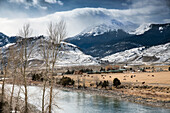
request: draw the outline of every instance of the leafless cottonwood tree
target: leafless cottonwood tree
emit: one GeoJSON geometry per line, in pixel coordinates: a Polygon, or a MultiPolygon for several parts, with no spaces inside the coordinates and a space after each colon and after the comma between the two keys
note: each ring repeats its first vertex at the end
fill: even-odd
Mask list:
{"type": "Polygon", "coordinates": [[[78,74],[77,76],[77,87],[79,90],[80,83],[80,79],[78,74]]]}
{"type": "Polygon", "coordinates": [[[20,68],[21,66],[20,70],[21,68],[21,75],[23,76],[24,82],[24,90],[25,100],[25,104],[24,113],[28,113],[28,99],[27,84],[27,76],[26,71],[28,67],[28,61],[32,52],[34,45],[34,44],[30,42],[28,38],[30,37],[32,33],[32,29],[30,28],[30,24],[25,24],[21,30],[20,28],[19,34],[22,38],[20,42],[20,59],[21,63],[20,68]]]}
{"type": "Polygon", "coordinates": [[[11,59],[9,57],[9,52],[6,52],[7,50],[6,46],[5,48],[1,48],[2,54],[1,52],[0,58],[1,56],[0,60],[1,58],[1,66],[3,69],[3,73],[2,86],[2,90],[1,101],[2,107],[1,111],[5,112],[9,112],[9,108],[4,104],[6,103],[5,100],[6,96],[5,98],[6,93],[5,95],[6,90],[5,92],[5,87],[7,75],[9,75],[9,69],[10,65],[9,65],[11,61],[11,59]]]}
{"type": "MultiPolygon", "coordinates": [[[[1,70],[1,74],[5,74],[3,72],[3,52],[1,51],[3,51],[1,47],[0,54],[0,60],[1,70]]],[[[3,105],[3,101],[4,97],[3,99],[4,93],[4,79],[3,82],[2,86],[2,90],[1,94],[2,93],[1,98],[1,102],[3,105]]],[[[2,110],[1,109],[1,111],[2,111],[2,110]]]]}
{"type": "Polygon", "coordinates": [[[43,74],[43,90],[42,94],[43,92],[42,97],[42,113],[45,113],[45,99],[46,87],[48,79],[48,74],[50,66],[49,68],[50,61],[49,63],[50,59],[49,60],[50,55],[50,48],[47,41],[43,39],[40,40],[41,55],[44,61],[45,67],[45,72],[43,74]]]}
{"type": "Polygon", "coordinates": [[[85,75],[82,79],[83,84],[83,88],[87,87],[86,86],[86,78],[85,75]]]}
{"type": "MultiPolygon", "coordinates": [[[[5,106],[2,109],[3,112],[10,112],[8,111],[12,110],[13,106],[13,102],[14,88],[16,79],[16,75],[17,69],[19,62],[19,58],[18,60],[19,56],[18,58],[17,55],[15,48],[12,47],[14,46],[11,46],[7,48],[3,48],[4,50],[0,55],[1,62],[1,66],[3,69],[3,79],[2,90],[2,94],[1,101],[3,105],[5,97],[5,92],[9,94],[6,94],[10,97],[9,100],[9,107],[5,106]],[[11,77],[12,81],[12,91],[8,90],[5,89],[6,77],[8,77],[6,76],[11,77]]],[[[7,98],[6,98],[7,100],[9,99],[7,98]]]]}
{"type": "Polygon", "coordinates": [[[12,89],[10,93],[10,98],[9,102],[10,110],[13,110],[15,107],[15,113],[18,113],[16,112],[21,110],[19,105],[20,95],[21,89],[21,85],[23,82],[21,70],[22,66],[21,68],[21,60],[22,62],[20,54],[21,51],[18,51],[17,44],[13,46],[10,46],[8,49],[9,54],[8,58],[9,60],[7,61],[10,61],[9,65],[10,69],[10,73],[11,71],[10,75],[12,78],[12,89]],[[15,85],[17,85],[18,92],[16,91],[15,90],[15,85]],[[17,93],[16,97],[15,95],[16,99],[12,99],[14,98],[14,93],[17,93]]]}
{"type": "MultiPolygon", "coordinates": [[[[10,103],[9,101],[10,105],[10,109],[12,109],[12,103],[14,91],[15,80],[16,76],[15,78],[15,70],[16,72],[15,68],[14,71],[11,69],[12,73],[11,74],[13,81],[12,82],[13,86],[12,84],[12,89],[10,99],[10,103]]],[[[10,68],[12,68],[13,68],[14,64],[13,63],[15,58],[14,54],[15,54],[14,50],[11,46],[9,49],[9,53],[8,60],[9,58],[11,62],[10,63],[10,68]]]]}
{"type": "Polygon", "coordinates": [[[63,41],[66,36],[66,25],[64,21],[62,20],[56,23],[49,22],[51,23],[49,24],[47,32],[49,37],[49,43],[48,43],[50,50],[51,48],[50,57],[50,62],[49,66],[50,66],[51,73],[49,79],[50,77],[50,89],[49,100],[49,104],[48,109],[49,113],[53,112],[52,111],[53,99],[52,101],[53,97],[53,86],[54,82],[53,77],[56,61],[58,57],[60,49],[61,49],[61,41],[63,41]]]}
{"type": "Polygon", "coordinates": [[[10,97],[10,103],[9,101],[10,107],[11,111],[13,108],[13,102],[14,92],[16,81],[19,82],[17,80],[19,76],[18,70],[17,72],[20,62],[20,60],[17,53],[17,49],[13,46],[10,46],[9,49],[9,54],[8,58],[10,61],[10,65],[9,63],[10,67],[11,74],[10,74],[12,78],[12,89],[10,97]]]}
{"type": "MultiPolygon", "coordinates": [[[[5,82],[6,82],[7,72],[9,70],[7,68],[8,68],[8,63],[10,62],[8,61],[8,57],[7,57],[8,56],[8,53],[6,52],[4,54],[3,52],[1,53],[1,65],[3,69],[3,78],[2,81],[4,82],[2,83],[2,96],[1,96],[1,103],[4,103],[4,98],[5,98],[5,82]]],[[[2,50],[1,50],[2,51],[2,50]]]]}
{"type": "Polygon", "coordinates": [[[21,77],[22,77],[19,73],[16,77],[16,81],[15,79],[16,82],[15,82],[18,87],[19,88],[16,96],[15,107],[15,113],[17,113],[17,111],[21,111],[19,104],[19,101],[21,97],[20,98],[21,88],[21,77]]]}
{"type": "Polygon", "coordinates": [[[99,78],[96,74],[96,76],[94,76],[94,80],[95,82],[96,88],[98,88],[99,82],[99,78]]]}

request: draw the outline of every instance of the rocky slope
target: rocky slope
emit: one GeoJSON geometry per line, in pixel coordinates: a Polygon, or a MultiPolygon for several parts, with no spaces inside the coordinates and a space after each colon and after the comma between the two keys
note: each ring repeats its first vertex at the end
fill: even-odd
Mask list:
{"type": "Polygon", "coordinates": [[[16,41],[16,37],[9,37],[4,34],[0,32],[0,47],[2,47],[6,45],[11,43],[15,43],[16,41]]]}
{"type": "MultiPolygon", "coordinates": [[[[143,24],[133,32],[126,32],[122,29],[112,30],[107,30],[106,32],[98,33],[96,36],[96,31],[94,32],[89,32],[77,35],[77,36],[69,38],[66,41],[70,43],[74,44],[81,48],[83,52],[92,56],[101,58],[112,54],[130,49],[134,48],[143,47],[141,46],[149,47],[167,43],[170,42],[170,23],[166,24],[143,24]]],[[[94,29],[97,27],[93,28],[94,29]]]]}
{"type": "Polygon", "coordinates": [[[100,60],[108,61],[114,63],[131,63],[135,64],[136,62],[136,64],[149,63],[170,63],[170,43],[168,43],[166,44],[155,46],[153,46],[148,48],[144,47],[135,48],[128,50],[124,50],[126,51],[116,53],[105,57],[100,60]]]}
{"type": "MultiPolygon", "coordinates": [[[[69,66],[86,65],[98,65],[99,61],[92,57],[92,56],[84,54],[78,47],[72,44],[64,42],[62,42],[61,45],[62,49],[59,51],[58,56],[56,63],[57,66],[69,66]]],[[[40,37],[32,37],[27,39],[29,43],[29,45],[27,47],[28,53],[32,50],[29,60],[29,65],[32,66],[43,66],[44,63],[43,58],[42,51],[43,45],[44,47],[46,43],[44,43],[42,44],[40,40],[46,40],[48,39],[43,36],[38,36],[40,37]]],[[[9,53],[9,49],[8,48],[13,46],[16,49],[14,50],[20,51],[21,47],[20,43],[21,42],[17,41],[14,43],[9,43],[1,47],[3,51],[4,56],[6,56],[7,53],[9,53]]],[[[7,37],[6,39],[8,39],[7,37]]],[[[19,38],[17,39],[19,40],[19,38]]]]}

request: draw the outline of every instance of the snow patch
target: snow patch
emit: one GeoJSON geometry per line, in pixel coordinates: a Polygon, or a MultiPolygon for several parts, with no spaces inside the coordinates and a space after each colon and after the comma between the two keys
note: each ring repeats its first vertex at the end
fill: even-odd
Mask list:
{"type": "Polygon", "coordinates": [[[13,45],[15,45],[15,43],[9,43],[5,45],[4,48],[7,48],[13,45]]]}
{"type": "Polygon", "coordinates": [[[149,58],[149,60],[147,62],[164,63],[164,62],[166,63],[170,63],[170,43],[167,43],[167,44],[155,46],[153,46],[149,48],[142,47],[136,48],[135,48],[121,52],[116,53],[105,57],[101,59],[101,60],[117,63],[123,62],[124,63],[130,62],[131,63],[144,63],[145,61],[142,60],[149,58]]]}
{"type": "Polygon", "coordinates": [[[147,31],[151,29],[151,25],[150,27],[151,23],[145,23],[141,25],[134,31],[136,32],[128,32],[131,34],[142,35],[143,34],[147,31]]]}
{"type": "MultiPolygon", "coordinates": [[[[56,66],[72,66],[87,65],[98,65],[98,63],[99,61],[92,57],[92,56],[84,54],[78,47],[73,44],[72,44],[65,42],[61,42],[62,51],[61,49],[59,53],[58,52],[58,57],[56,62],[56,66]]],[[[40,49],[40,45],[36,45],[33,49],[33,51],[31,55],[30,61],[33,60],[38,60],[43,61],[43,56],[41,54],[40,49]]]]}
{"type": "Polygon", "coordinates": [[[163,31],[163,27],[159,27],[160,32],[162,29],[163,31]]]}
{"type": "Polygon", "coordinates": [[[107,21],[101,24],[99,24],[95,26],[91,26],[87,28],[79,34],[78,33],[77,38],[80,34],[80,36],[86,35],[88,36],[92,35],[95,36],[103,34],[106,32],[113,31],[118,31],[116,30],[121,29],[125,31],[126,32],[130,32],[134,29],[136,28],[136,24],[129,22],[121,22],[117,20],[113,19],[109,20],[107,20],[107,21]]]}

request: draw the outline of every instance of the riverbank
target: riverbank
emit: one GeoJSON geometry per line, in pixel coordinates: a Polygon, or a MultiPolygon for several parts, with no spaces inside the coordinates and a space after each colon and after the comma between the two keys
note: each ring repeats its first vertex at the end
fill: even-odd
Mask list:
{"type": "MultiPolygon", "coordinates": [[[[135,86],[133,85],[129,86],[124,84],[117,88],[109,89],[104,89],[98,88],[100,89],[95,88],[91,88],[89,87],[85,89],[82,88],[78,89],[75,87],[64,87],[60,85],[56,85],[55,88],[63,91],[76,92],[88,94],[93,95],[103,96],[106,97],[110,97],[116,100],[125,101],[134,103],[141,104],[145,106],[158,107],[163,108],[170,109],[170,98],[168,95],[164,96],[162,94],[160,95],[157,93],[154,94],[150,93],[145,93],[151,86],[135,86]],[[141,95],[142,93],[147,95],[141,95]],[[132,87],[134,87],[133,90],[132,89],[131,91],[132,87]],[[142,92],[137,92],[140,90],[142,92]],[[134,88],[136,87],[136,89],[134,88]]],[[[36,101],[35,98],[37,98],[41,95],[41,91],[42,83],[41,81],[40,83],[36,85],[28,86],[30,90],[35,96],[34,101],[36,101]],[[37,87],[39,88],[36,88],[37,87]]],[[[36,102],[31,101],[30,105],[34,105],[30,108],[33,108],[33,106],[37,106],[32,110],[37,110],[36,113],[40,111],[38,111],[39,107],[39,103],[38,106],[36,104],[38,103],[36,102]]],[[[158,90],[162,89],[162,91],[166,90],[162,87],[153,86],[152,85],[152,89],[156,89],[158,90]]],[[[24,102],[19,102],[22,103],[24,102]]],[[[20,107],[22,108],[21,105],[20,107]]]]}
{"type": "MultiPolygon", "coordinates": [[[[4,98],[4,104],[3,102],[2,104],[0,100],[0,113],[2,112],[5,113],[14,113],[16,109],[16,112],[19,113],[23,113],[24,112],[24,108],[25,106],[23,105],[26,105],[22,103],[24,103],[24,99],[23,101],[22,97],[16,98],[18,97],[13,97],[12,101],[13,103],[12,104],[12,108],[10,108],[10,96],[12,96],[8,93],[7,92],[4,98]]],[[[36,108],[37,107],[32,104],[28,103],[28,109],[29,113],[41,113],[41,111],[36,108]]],[[[2,93],[0,89],[0,99],[2,95],[1,96],[2,93]]],[[[1,83],[0,86],[1,88],[1,83]]]]}
{"type": "MultiPolygon", "coordinates": [[[[72,75],[64,75],[65,77],[69,77],[73,79],[75,81],[74,88],[72,86],[66,87],[64,87],[61,85],[56,84],[56,88],[62,90],[74,92],[80,92],[94,95],[98,95],[102,96],[111,97],[115,99],[141,104],[148,106],[166,108],[170,109],[170,75],[169,77],[170,72],[159,72],[155,73],[123,73],[103,74],[92,74],[72,75]],[[109,81],[109,86],[105,89],[100,87],[99,85],[98,90],[95,85],[96,82],[107,80],[109,81]],[[117,88],[113,87],[113,78],[117,78],[121,81],[121,85],[117,88]],[[85,84],[87,88],[83,89],[84,88],[77,89],[78,84],[78,80],[81,87],[85,84]]],[[[28,85],[37,86],[43,87],[41,86],[43,85],[41,81],[34,81],[30,79],[28,79],[28,85]]],[[[62,75],[58,76],[54,76],[56,80],[59,80],[64,76],[62,75]]],[[[8,83],[11,84],[10,80],[8,78],[8,83]]]]}
{"type": "Polygon", "coordinates": [[[114,89],[110,90],[100,89],[91,88],[81,89],[66,87],[63,87],[57,86],[58,89],[66,91],[78,92],[83,93],[94,95],[104,96],[108,97],[112,97],[112,98],[124,101],[133,102],[131,103],[136,103],[148,106],[157,107],[165,108],[170,109],[170,101],[169,99],[165,100],[161,100],[153,98],[148,95],[148,97],[144,97],[139,94],[133,95],[130,93],[128,93],[128,90],[122,89],[114,89]]]}
{"type": "MultiPolygon", "coordinates": [[[[83,81],[85,81],[85,85],[87,86],[87,89],[77,89],[65,88],[63,89],[74,91],[87,93],[99,95],[112,97],[116,99],[123,100],[136,103],[157,107],[167,108],[170,109],[170,72],[166,71],[167,72],[145,72],[125,73],[119,73],[91,74],[75,75],[65,75],[63,76],[69,77],[76,81],[78,80],[79,75],[80,85],[83,86],[83,81]],[[109,81],[110,86],[113,82],[113,78],[117,78],[120,80],[122,85],[117,89],[112,86],[110,91],[108,87],[107,90],[101,88],[97,89],[95,89],[95,82],[103,81],[105,80],[109,81]]],[[[59,78],[63,77],[61,76],[62,77],[57,77],[59,78]]]]}

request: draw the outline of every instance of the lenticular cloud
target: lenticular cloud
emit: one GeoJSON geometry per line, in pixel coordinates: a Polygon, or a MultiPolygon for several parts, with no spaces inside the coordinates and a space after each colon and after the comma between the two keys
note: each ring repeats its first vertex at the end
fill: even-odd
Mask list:
{"type": "Polygon", "coordinates": [[[33,35],[46,35],[46,32],[47,26],[50,21],[55,22],[61,19],[63,19],[66,23],[67,27],[67,31],[68,37],[76,35],[84,30],[89,27],[94,26],[105,23],[110,20],[115,19],[121,22],[127,22],[125,21],[135,22],[136,24],[140,24],[150,22],[152,19],[147,16],[144,16],[144,14],[142,11],[141,13],[139,9],[131,9],[121,10],[115,9],[95,8],[80,8],[69,11],[57,12],[53,14],[48,15],[43,17],[35,18],[14,19],[0,18],[0,26],[4,26],[2,27],[0,27],[0,31],[8,35],[17,35],[18,31],[22,26],[22,25],[26,23],[30,23],[33,29],[33,35]],[[140,14],[142,16],[136,16],[140,14]]]}

